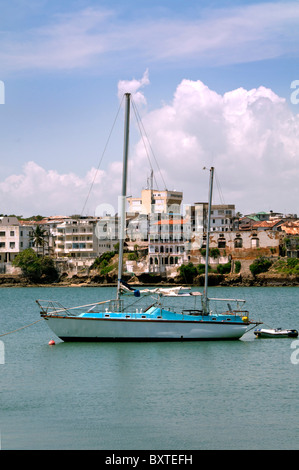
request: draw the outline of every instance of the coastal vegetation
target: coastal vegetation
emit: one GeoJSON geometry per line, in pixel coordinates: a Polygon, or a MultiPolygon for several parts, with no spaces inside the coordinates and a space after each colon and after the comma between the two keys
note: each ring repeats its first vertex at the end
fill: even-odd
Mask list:
{"type": "MultiPolygon", "coordinates": [[[[192,283],[195,277],[199,275],[200,276],[205,273],[205,264],[201,263],[196,266],[191,262],[181,265],[178,269],[180,277],[188,283],[192,283]]],[[[229,274],[231,271],[231,263],[230,262],[223,264],[219,264],[213,269],[209,264],[208,269],[208,273],[215,274],[229,274]]]]}
{"type": "Polygon", "coordinates": [[[39,256],[32,248],[28,248],[19,253],[14,260],[13,263],[14,266],[21,268],[23,276],[31,282],[40,283],[46,282],[47,283],[54,282],[58,280],[59,276],[53,260],[50,256],[39,256]]]}
{"type": "Polygon", "coordinates": [[[294,275],[299,276],[299,258],[290,258],[284,259],[286,258],[282,258],[278,260],[273,264],[273,270],[274,270],[278,273],[284,274],[287,275],[294,275]]]}
{"type": "Polygon", "coordinates": [[[114,250],[116,251],[108,251],[104,253],[99,257],[95,259],[94,263],[92,264],[91,269],[99,271],[101,275],[105,275],[107,274],[114,269],[115,265],[115,263],[111,263],[111,261],[118,252],[118,251],[114,250]]]}
{"type": "Polygon", "coordinates": [[[250,266],[249,268],[254,277],[255,276],[261,273],[267,272],[271,266],[272,265],[272,261],[270,259],[263,257],[259,257],[261,258],[256,259],[250,266]]]}
{"type": "MultiPolygon", "coordinates": [[[[22,273],[19,281],[12,279],[8,280],[7,276],[0,275],[0,284],[7,282],[14,284],[18,282],[32,284],[43,284],[60,283],[61,285],[78,284],[94,285],[115,283],[117,279],[118,251],[118,246],[115,246],[115,250],[106,252],[96,259],[92,265],[86,270],[74,273],[62,272],[59,264],[51,257],[38,253],[31,248],[25,250],[18,254],[12,264],[20,268],[22,273]]],[[[241,260],[233,260],[224,264],[213,264],[208,266],[209,284],[216,285],[299,285],[299,259],[283,257],[278,258],[270,257],[260,257],[247,264],[241,260]]],[[[169,277],[164,274],[143,272],[138,274],[124,273],[127,282],[146,284],[158,284],[162,283],[196,285],[204,285],[205,263],[196,264],[189,262],[177,267],[177,272],[173,271],[169,277]]],[[[134,251],[125,250],[124,260],[142,261],[143,257],[137,246],[134,251]]],[[[39,250],[43,247],[41,243],[39,250]]]]}

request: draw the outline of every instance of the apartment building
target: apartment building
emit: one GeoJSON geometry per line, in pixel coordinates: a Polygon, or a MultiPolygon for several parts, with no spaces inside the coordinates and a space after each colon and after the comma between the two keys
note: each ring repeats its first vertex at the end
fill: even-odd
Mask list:
{"type": "Polygon", "coordinates": [[[0,263],[8,263],[13,261],[16,256],[21,250],[21,245],[27,245],[28,239],[25,242],[25,230],[20,230],[20,223],[16,217],[0,217],[0,263]]]}
{"type": "Polygon", "coordinates": [[[79,258],[96,258],[98,254],[98,241],[95,233],[95,229],[98,218],[68,218],[60,223],[52,224],[51,233],[53,240],[53,252],[55,257],[62,258],[67,257],[76,259],[79,258]]]}
{"type": "Polygon", "coordinates": [[[174,191],[150,189],[144,189],[141,193],[141,198],[134,198],[132,197],[128,198],[128,203],[129,205],[128,212],[145,214],[156,213],[180,212],[180,209],[183,197],[183,192],[174,191]]]}
{"type": "Polygon", "coordinates": [[[0,272],[3,273],[10,272],[11,270],[12,263],[16,256],[22,251],[28,248],[36,249],[34,246],[34,240],[33,235],[35,227],[33,223],[26,223],[23,221],[19,221],[17,217],[13,216],[4,216],[0,218],[0,272]]]}
{"type": "Polygon", "coordinates": [[[217,231],[226,232],[235,230],[237,228],[236,221],[235,205],[231,204],[226,205],[212,205],[211,210],[211,231],[217,231]]]}
{"type": "Polygon", "coordinates": [[[97,220],[95,227],[95,235],[96,239],[95,243],[96,243],[95,251],[97,252],[97,256],[101,256],[104,252],[111,251],[115,251],[115,246],[118,242],[119,219],[118,215],[111,216],[107,215],[97,220]]]}

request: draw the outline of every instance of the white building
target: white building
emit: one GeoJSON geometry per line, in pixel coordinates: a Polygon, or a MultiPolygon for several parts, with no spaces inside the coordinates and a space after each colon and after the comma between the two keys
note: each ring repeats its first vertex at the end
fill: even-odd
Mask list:
{"type": "Polygon", "coordinates": [[[33,242],[32,235],[35,227],[34,224],[24,224],[18,220],[18,218],[14,216],[4,216],[0,218],[0,273],[7,273],[12,271],[12,262],[19,253],[28,248],[33,248],[33,242]]]}
{"type": "Polygon", "coordinates": [[[53,240],[53,248],[54,256],[59,258],[70,257],[68,258],[92,259],[96,258],[98,251],[98,245],[95,231],[95,227],[97,222],[97,218],[67,218],[63,222],[52,225],[51,232],[53,240]]]}
{"type": "Polygon", "coordinates": [[[160,213],[179,212],[183,197],[183,192],[174,191],[150,189],[143,189],[140,198],[134,198],[132,197],[128,198],[129,207],[128,212],[135,213],[145,214],[156,213],[160,213]]]}

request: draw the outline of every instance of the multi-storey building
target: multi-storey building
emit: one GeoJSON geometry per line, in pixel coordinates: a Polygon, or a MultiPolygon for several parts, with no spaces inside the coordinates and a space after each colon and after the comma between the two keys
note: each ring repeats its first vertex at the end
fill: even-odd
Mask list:
{"type": "Polygon", "coordinates": [[[96,223],[98,219],[92,218],[68,218],[52,227],[51,231],[53,239],[53,251],[55,256],[59,258],[68,257],[76,259],[90,258],[92,259],[96,258],[98,251],[98,241],[95,232],[96,223]]]}
{"type": "Polygon", "coordinates": [[[0,271],[3,273],[7,272],[11,270],[11,264],[17,255],[24,250],[28,248],[32,248],[37,251],[42,248],[36,245],[34,235],[35,230],[38,224],[45,230],[45,243],[43,249],[43,254],[48,253],[49,249],[49,234],[46,226],[32,221],[19,221],[17,217],[13,216],[4,216],[0,218],[0,271]]]}
{"type": "Polygon", "coordinates": [[[0,263],[9,263],[13,261],[16,256],[21,250],[29,247],[30,245],[27,228],[21,229],[19,220],[15,217],[0,217],[0,263]]]}
{"type": "Polygon", "coordinates": [[[118,215],[112,216],[107,215],[97,220],[95,228],[96,244],[95,250],[98,256],[101,256],[105,252],[110,251],[114,251],[116,246],[118,242],[118,233],[119,219],[118,215]]]}
{"type": "MultiPolygon", "coordinates": [[[[230,204],[228,205],[212,205],[211,210],[210,232],[216,231],[223,232],[236,230],[238,228],[238,224],[235,212],[235,205],[230,204]]],[[[204,233],[207,229],[208,209],[208,203],[204,202],[199,202],[192,205],[186,205],[186,216],[190,222],[191,228],[191,232],[200,232],[204,233]]]]}
{"type": "Polygon", "coordinates": [[[211,210],[211,231],[220,231],[225,232],[232,231],[236,229],[236,224],[235,205],[230,204],[228,205],[212,205],[211,210]]]}
{"type": "Polygon", "coordinates": [[[128,212],[135,213],[147,214],[154,213],[162,213],[179,212],[183,197],[183,192],[174,191],[149,189],[143,189],[140,198],[134,198],[132,197],[128,198],[129,207],[128,212]]]}
{"type": "Polygon", "coordinates": [[[148,272],[166,272],[168,266],[180,265],[187,260],[186,255],[188,248],[190,237],[190,224],[180,214],[173,215],[167,214],[168,218],[165,214],[158,214],[158,218],[154,223],[150,225],[148,252],[148,272]]]}

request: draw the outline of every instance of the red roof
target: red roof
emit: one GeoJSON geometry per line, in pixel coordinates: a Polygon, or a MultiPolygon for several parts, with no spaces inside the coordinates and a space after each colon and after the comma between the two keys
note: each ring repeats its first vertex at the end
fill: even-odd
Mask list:
{"type": "Polygon", "coordinates": [[[279,224],[283,222],[282,219],[274,219],[276,220],[272,220],[255,222],[252,224],[252,228],[272,228],[279,224]]]}
{"type": "Polygon", "coordinates": [[[295,220],[297,221],[290,221],[282,225],[282,230],[286,232],[289,235],[299,235],[299,220],[295,220]]]}

